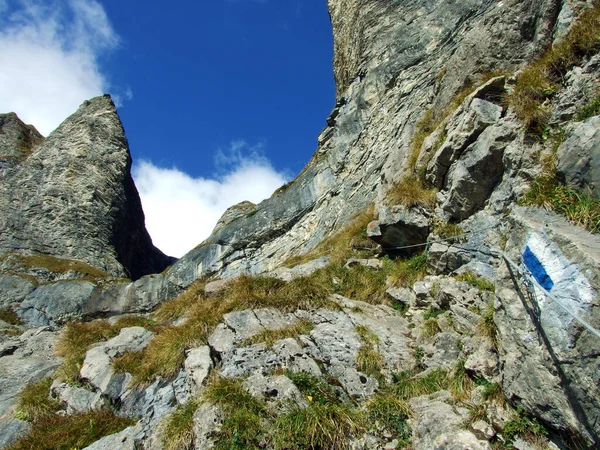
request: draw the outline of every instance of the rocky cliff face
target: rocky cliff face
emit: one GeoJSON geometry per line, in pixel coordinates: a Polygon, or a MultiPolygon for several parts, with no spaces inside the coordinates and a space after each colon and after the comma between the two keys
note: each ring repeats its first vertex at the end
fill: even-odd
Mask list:
{"type": "MultiPolygon", "coordinates": [[[[254,448],[413,449],[594,448],[600,445],[598,339],[579,319],[595,328],[600,322],[600,246],[597,198],[598,174],[598,118],[600,6],[594,2],[571,0],[480,1],[328,0],[335,41],[334,71],[338,90],[336,104],[318,141],[319,147],[301,175],[259,205],[245,203],[231,207],[208,238],[163,273],[144,276],[136,281],[54,280],[39,286],[11,267],[24,262],[8,258],[0,282],[1,300],[29,325],[59,325],[71,319],[148,312],[172,298],[149,318],[137,315],[67,327],[62,343],[81,327],[107,341],[77,349],[77,364],[67,361],[48,392],[65,418],[111,404],[118,415],[139,418],[138,424],[90,445],[90,449],[254,448]],[[513,96],[530,73],[538,74],[539,84],[525,94],[538,96],[534,113],[544,116],[543,128],[525,121],[513,96]],[[552,46],[562,59],[531,63],[552,46]],[[584,35],[592,39],[563,57],[584,35]],[[539,81],[558,73],[558,82],[539,81]],[[584,16],[586,28],[573,28],[584,16]]],[[[81,141],[100,145],[104,156],[127,173],[129,160],[108,157],[126,142],[112,107],[104,97],[86,105],[41,146],[36,132],[13,121],[11,136],[23,136],[20,153],[9,149],[2,175],[11,180],[30,159],[43,167],[38,151],[76,153],[81,141]],[[107,123],[117,130],[103,135],[107,123]]],[[[73,256],[90,266],[69,267],[78,274],[99,268],[115,275],[113,262],[126,260],[115,247],[102,250],[67,226],[57,228],[62,239],[73,231],[87,252],[31,238],[13,227],[0,237],[29,251],[47,247],[58,256],[73,256]]],[[[0,427],[15,437],[30,425],[9,415],[22,382],[7,368],[28,353],[41,360],[39,369],[48,372],[59,363],[41,358],[44,349],[21,338],[6,338],[0,350],[0,373],[9,373],[12,387],[3,400],[0,427]]],[[[127,179],[113,186],[130,193],[127,179]]],[[[54,329],[41,328],[53,344],[54,329]]],[[[31,218],[41,214],[32,203],[31,218]]],[[[70,174],[68,166],[53,178],[70,174]]]]}
{"type": "Polygon", "coordinates": [[[3,156],[4,164],[0,181],[0,251],[9,253],[29,254],[38,253],[51,257],[81,261],[114,277],[129,277],[136,279],[146,274],[161,271],[171,261],[153,246],[144,224],[144,217],[138,194],[130,174],[131,160],[123,127],[110,97],[99,97],[86,102],[45,140],[32,127],[24,126],[13,113],[0,117],[3,131],[0,152],[3,156]]]}

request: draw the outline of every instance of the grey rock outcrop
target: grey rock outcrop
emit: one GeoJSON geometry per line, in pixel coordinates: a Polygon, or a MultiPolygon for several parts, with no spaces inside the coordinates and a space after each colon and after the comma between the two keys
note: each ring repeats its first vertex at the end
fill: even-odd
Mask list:
{"type": "Polygon", "coordinates": [[[12,168],[16,166],[31,154],[35,146],[43,142],[44,138],[33,126],[24,124],[15,113],[9,113],[7,114],[0,114],[0,180],[8,174],[12,168]]]}
{"type": "Polygon", "coordinates": [[[153,335],[153,333],[141,327],[131,327],[122,329],[119,335],[104,343],[92,347],[86,354],[80,373],[81,378],[87,381],[104,395],[112,399],[118,399],[128,387],[128,383],[131,377],[129,374],[120,373],[116,373],[111,364],[111,360],[123,355],[126,352],[132,352],[141,351],[149,342],[153,335]]]}
{"type": "Polygon", "coordinates": [[[430,230],[429,220],[427,216],[419,212],[400,206],[396,206],[391,208],[385,208],[380,212],[378,220],[370,223],[367,228],[367,236],[381,246],[383,250],[392,253],[405,255],[409,255],[422,250],[422,248],[411,246],[425,242],[430,230]],[[403,249],[398,249],[401,247],[410,247],[403,249]]]}
{"type": "MultiPolygon", "coordinates": [[[[590,443],[597,442],[600,435],[597,418],[599,399],[596,347],[599,339],[585,330],[553,300],[537,289],[532,290],[529,283],[512,268],[501,266],[496,294],[501,306],[496,312],[495,321],[499,336],[500,350],[499,355],[502,368],[502,385],[508,398],[518,399],[518,403],[533,415],[554,429],[584,438],[590,443]]],[[[512,260],[521,264],[528,251],[533,255],[548,276],[546,287],[570,311],[590,323],[596,323],[600,288],[600,239],[566,222],[558,216],[530,208],[517,208],[511,216],[512,226],[506,252],[512,260]]],[[[542,272],[530,268],[540,276],[542,272]]]]}
{"type": "MultiPolygon", "coordinates": [[[[154,247],[144,225],[144,217],[138,194],[130,174],[131,159],[122,124],[110,97],[104,96],[87,101],[44,141],[33,147],[22,139],[23,133],[14,137],[12,132],[3,136],[1,153],[17,151],[13,147],[21,145],[29,155],[4,175],[0,183],[0,251],[38,252],[46,255],[82,261],[115,277],[130,277],[136,279],[145,274],[161,271],[172,261],[154,247]]],[[[42,139],[30,128],[26,134],[35,142],[42,139]]],[[[18,123],[12,127],[28,128],[18,123]]],[[[17,119],[11,116],[11,124],[17,119]]]]}
{"type": "Polygon", "coordinates": [[[415,417],[413,421],[413,448],[427,450],[435,449],[460,450],[464,449],[479,450],[489,450],[491,446],[485,441],[481,441],[471,432],[463,428],[464,422],[468,419],[469,410],[465,408],[452,406],[452,396],[444,390],[428,396],[417,397],[411,400],[411,407],[415,413],[415,417]]]}
{"type": "Polygon", "coordinates": [[[28,423],[19,420],[15,420],[14,415],[19,393],[26,385],[37,382],[54,374],[62,360],[55,355],[54,348],[59,334],[47,327],[34,329],[28,330],[20,336],[11,339],[10,345],[3,343],[4,347],[9,349],[0,356],[0,437],[0,447],[22,435],[29,427],[28,423]]]}
{"type": "Polygon", "coordinates": [[[557,151],[557,167],[558,171],[569,185],[587,189],[594,197],[600,199],[600,116],[596,116],[588,119],[584,122],[573,124],[566,132],[567,136],[564,142],[557,151]]]}

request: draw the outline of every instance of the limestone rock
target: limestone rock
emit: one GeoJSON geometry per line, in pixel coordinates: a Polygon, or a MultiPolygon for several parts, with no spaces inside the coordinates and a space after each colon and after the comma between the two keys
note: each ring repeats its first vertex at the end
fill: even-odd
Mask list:
{"type": "Polygon", "coordinates": [[[24,429],[22,424],[14,422],[12,409],[17,401],[19,392],[27,385],[37,382],[53,374],[62,361],[55,353],[55,346],[58,339],[58,333],[47,326],[28,330],[13,340],[12,350],[0,356],[0,429],[9,429],[15,431],[24,429]]]}
{"type": "Polygon", "coordinates": [[[199,394],[203,383],[206,379],[213,366],[213,364],[210,353],[210,347],[206,346],[202,346],[188,351],[184,364],[188,384],[190,391],[199,394]]]}
{"type": "Polygon", "coordinates": [[[52,384],[50,391],[54,398],[55,398],[65,405],[67,414],[83,413],[93,410],[98,410],[104,406],[104,401],[100,392],[95,393],[85,389],[68,385],[68,384],[55,380],[52,384]]]}
{"type": "Polygon", "coordinates": [[[119,398],[126,388],[131,376],[128,374],[116,373],[111,366],[111,360],[123,355],[126,352],[132,352],[141,351],[149,342],[153,335],[153,333],[141,327],[131,327],[122,329],[119,335],[103,343],[93,346],[87,353],[80,371],[80,376],[87,381],[104,395],[110,398],[115,399],[119,398]]]}
{"type": "Polygon", "coordinates": [[[90,299],[96,286],[88,281],[62,281],[41,286],[36,289],[22,302],[18,310],[20,316],[28,323],[39,326],[61,324],[82,316],[83,310],[90,299]]]}
{"type": "Polygon", "coordinates": [[[296,278],[308,276],[320,269],[323,268],[329,264],[329,257],[322,257],[294,267],[293,268],[281,267],[264,275],[271,276],[282,280],[288,282],[296,278]]]}
{"type": "Polygon", "coordinates": [[[224,226],[233,222],[239,218],[246,216],[250,214],[256,210],[256,205],[253,203],[248,201],[244,201],[230,207],[226,210],[218,221],[213,230],[212,233],[216,233],[224,226]]]}
{"type": "Polygon", "coordinates": [[[31,423],[24,421],[12,418],[0,419],[0,448],[8,447],[8,445],[16,441],[27,434],[31,428],[31,423]]]}
{"type": "Polygon", "coordinates": [[[13,275],[0,275],[0,307],[7,307],[18,304],[26,298],[36,287],[34,283],[29,279],[13,275]]]}
{"type": "Polygon", "coordinates": [[[348,269],[349,268],[359,265],[365,267],[373,269],[381,269],[383,266],[383,261],[376,259],[351,259],[346,262],[344,267],[348,269]]]}
{"type": "Polygon", "coordinates": [[[446,175],[449,169],[471,143],[475,142],[481,133],[489,126],[499,121],[502,113],[502,107],[489,101],[477,97],[483,96],[490,91],[495,91],[496,95],[501,96],[504,89],[505,77],[499,77],[487,83],[472,94],[472,99],[467,99],[459,109],[455,112],[453,117],[445,127],[446,137],[445,141],[432,158],[427,168],[427,182],[439,189],[443,187],[446,175]]]}
{"type": "Polygon", "coordinates": [[[452,399],[449,393],[445,391],[440,391],[431,395],[413,398],[409,403],[415,414],[413,421],[413,448],[417,450],[446,449],[458,450],[467,449],[476,450],[491,449],[487,441],[481,441],[470,431],[463,429],[463,425],[469,415],[469,411],[465,408],[452,406],[452,399]]]}
{"type": "MultiPolygon", "coordinates": [[[[576,435],[590,442],[600,442],[600,433],[595,418],[598,410],[594,406],[598,401],[596,359],[597,337],[582,329],[575,320],[553,301],[538,290],[532,291],[529,286],[514,270],[502,265],[499,269],[496,293],[499,303],[494,318],[497,330],[503,389],[508,398],[520,398],[520,404],[531,414],[539,418],[556,430],[576,435]]],[[[569,224],[562,218],[534,208],[515,208],[511,216],[511,229],[506,254],[514,261],[520,264],[529,253],[527,261],[537,260],[543,271],[537,270],[539,277],[544,271],[547,276],[543,281],[554,296],[570,310],[590,323],[596,323],[600,288],[600,242],[599,238],[569,224]]]]}
{"type": "Polygon", "coordinates": [[[297,407],[304,407],[308,406],[308,401],[304,398],[299,390],[289,378],[283,375],[269,376],[265,376],[261,374],[256,374],[247,378],[244,382],[245,388],[255,397],[265,398],[268,402],[274,405],[273,408],[276,412],[282,411],[290,405],[297,407]]]}
{"type": "Polygon", "coordinates": [[[441,206],[444,212],[449,220],[461,221],[471,216],[474,212],[483,207],[493,190],[500,182],[504,173],[503,157],[504,149],[515,138],[515,130],[505,124],[499,123],[484,130],[475,142],[466,149],[456,163],[451,166],[448,172],[444,187],[448,192],[448,197],[441,206]]]}
{"type": "Polygon", "coordinates": [[[199,408],[194,415],[193,420],[193,428],[195,440],[195,450],[209,450],[214,448],[215,440],[214,436],[220,429],[224,419],[223,414],[219,407],[204,402],[199,408]]]}
{"type": "Polygon", "coordinates": [[[138,426],[129,427],[118,433],[107,436],[84,448],[83,450],[136,450],[135,441],[135,437],[138,431],[138,426]]]}
{"type": "Polygon", "coordinates": [[[568,128],[565,141],[559,148],[556,155],[557,161],[557,169],[559,173],[565,180],[567,184],[586,189],[596,198],[600,200],[600,116],[596,116],[588,119],[584,122],[575,124],[568,128]]]}
{"type": "Polygon", "coordinates": [[[32,125],[26,125],[19,119],[15,113],[9,113],[7,114],[0,114],[0,180],[9,173],[11,169],[17,166],[32,153],[34,147],[44,142],[44,138],[32,125]]]}
{"type": "Polygon", "coordinates": [[[367,228],[367,236],[378,244],[382,246],[383,250],[398,254],[406,255],[410,255],[422,249],[418,247],[399,250],[398,247],[409,246],[425,242],[429,233],[429,220],[424,214],[399,206],[389,208],[384,208],[380,213],[378,220],[370,223],[367,228]]]}
{"type": "MultiPolygon", "coordinates": [[[[130,174],[131,160],[126,137],[114,104],[108,95],[87,101],[41,144],[31,147],[24,140],[25,153],[30,153],[21,163],[0,180],[0,250],[40,252],[46,255],[83,261],[116,277],[138,278],[147,273],[160,272],[172,261],[154,247],[144,225],[144,217],[139,196],[130,174]]],[[[34,130],[30,129],[30,139],[39,140],[34,130]]]]}

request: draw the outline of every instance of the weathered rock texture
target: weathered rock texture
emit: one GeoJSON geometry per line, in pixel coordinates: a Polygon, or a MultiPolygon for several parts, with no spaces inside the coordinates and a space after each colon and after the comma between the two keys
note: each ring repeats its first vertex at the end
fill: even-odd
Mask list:
{"type": "Polygon", "coordinates": [[[13,113],[0,118],[4,132],[0,141],[0,154],[10,156],[15,161],[8,169],[4,169],[0,184],[0,250],[6,252],[34,252],[85,262],[115,277],[129,277],[136,279],[145,274],[162,271],[171,260],[154,247],[144,225],[144,217],[138,194],[130,174],[131,160],[123,127],[110,97],[104,96],[86,102],[45,140],[31,127],[23,125],[13,113]]]}

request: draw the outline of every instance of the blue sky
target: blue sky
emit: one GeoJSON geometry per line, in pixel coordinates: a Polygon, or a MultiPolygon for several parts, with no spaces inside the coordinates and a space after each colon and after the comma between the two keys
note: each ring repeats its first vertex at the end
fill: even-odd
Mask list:
{"type": "Polygon", "coordinates": [[[117,100],[134,159],[134,175],[140,191],[150,231],[156,244],[167,252],[179,256],[205,238],[225,207],[245,199],[259,201],[301,170],[316,148],[316,139],[334,102],[331,29],[325,0],[215,0],[203,2],[173,1],[168,3],[151,0],[141,3],[112,0],[0,0],[0,78],[0,111],[13,111],[46,134],[77,108],[84,99],[107,91],[117,100]]]}

